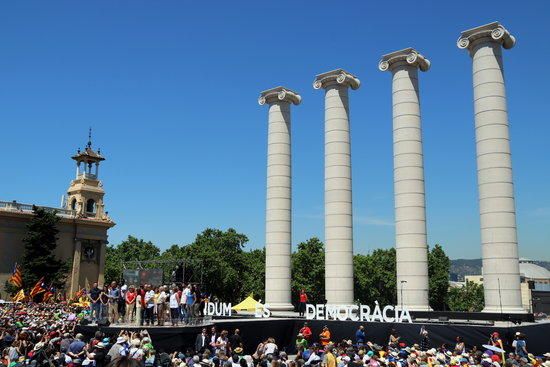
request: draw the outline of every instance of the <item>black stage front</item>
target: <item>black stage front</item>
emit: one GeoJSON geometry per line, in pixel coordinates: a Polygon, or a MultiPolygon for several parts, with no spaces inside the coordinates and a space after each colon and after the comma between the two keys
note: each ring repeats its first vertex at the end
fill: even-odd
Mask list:
{"type": "MultiPolygon", "coordinates": [[[[475,345],[480,346],[487,343],[490,333],[498,331],[505,344],[510,347],[515,332],[519,331],[526,335],[528,351],[535,355],[550,352],[550,322],[525,325],[514,325],[510,323],[510,327],[499,327],[487,325],[477,325],[432,323],[424,325],[430,333],[431,347],[439,348],[444,342],[450,346],[454,346],[456,336],[462,336],[467,345],[471,347],[475,345]]],[[[224,329],[228,330],[231,335],[236,328],[240,329],[245,346],[245,352],[252,354],[260,341],[269,336],[274,337],[279,347],[290,353],[294,353],[294,342],[299,330],[303,325],[304,319],[288,319],[282,318],[258,319],[235,319],[225,319],[213,320],[204,327],[216,326],[219,331],[224,329]]],[[[359,325],[365,325],[367,340],[382,345],[386,345],[391,330],[395,329],[409,345],[420,342],[419,333],[422,323],[393,323],[308,320],[314,336],[319,334],[323,325],[329,325],[333,341],[340,341],[345,338],[354,340],[355,333],[359,325]]],[[[157,350],[171,352],[176,350],[185,351],[189,348],[193,348],[196,336],[203,326],[194,326],[172,327],[147,327],[157,350]]],[[[129,329],[125,326],[99,327],[109,336],[115,336],[123,329],[129,329]]],[[[98,326],[77,326],[77,331],[88,337],[93,336],[98,326]]]]}

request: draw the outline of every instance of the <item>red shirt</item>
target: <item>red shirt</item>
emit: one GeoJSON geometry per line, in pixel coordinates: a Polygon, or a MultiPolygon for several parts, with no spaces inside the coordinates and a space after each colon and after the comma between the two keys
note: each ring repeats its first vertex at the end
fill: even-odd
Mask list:
{"type": "Polygon", "coordinates": [[[300,303],[306,303],[308,300],[307,294],[305,293],[301,293],[300,296],[300,303]]]}
{"type": "Polygon", "coordinates": [[[307,326],[305,326],[300,329],[300,333],[303,335],[306,340],[309,340],[311,337],[312,333],[311,329],[307,326]]]}
{"type": "Polygon", "coordinates": [[[133,303],[136,297],[136,293],[134,292],[127,292],[126,297],[126,303],[129,304],[133,303]]]}

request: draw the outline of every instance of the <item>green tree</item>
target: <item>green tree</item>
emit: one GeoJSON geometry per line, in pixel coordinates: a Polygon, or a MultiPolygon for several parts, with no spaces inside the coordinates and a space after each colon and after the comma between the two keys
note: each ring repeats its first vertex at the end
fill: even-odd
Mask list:
{"type": "Polygon", "coordinates": [[[428,253],[428,264],[429,286],[429,302],[431,307],[435,310],[444,310],[447,303],[447,296],[449,285],[450,260],[440,245],[436,244],[428,253]]]}
{"type": "Polygon", "coordinates": [[[354,256],[354,273],[355,295],[356,300],[363,304],[373,304],[377,301],[382,305],[393,305],[396,301],[396,253],[394,248],[388,249],[378,249],[370,254],[364,255],[359,254],[354,256]]]}
{"type": "Polygon", "coordinates": [[[324,244],[318,238],[314,237],[306,241],[298,244],[297,249],[292,255],[291,261],[292,263],[292,291],[294,304],[296,303],[299,291],[304,288],[311,303],[323,303],[325,299],[325,286],[324,282],[325,276],[325,263],[324,244]]]}
{"type": "Polygon", "coordinates": [[[467,281],[463,287],[451,287],[448,292],[447,302],[450,310],[452,311],[475,312],[480,312],[484,307],[484,293],[483,286],[472,282],[467,281]]]}
{"type": "MultiPolygon", "coordinates": [[[[119,244],[107,247],[106,252],[105,270],[104,271],[106,282],[116,281],[120,281],[122,277],[122,262],[140,260],[138,261],[157,260],[160,255],[160,249],[151,242],[149,241],[145,241],[129,235],[127,239],[119,244]]],[[[153,266],[144,266],[148,268],[153,266]]]]}
{"type": "Polygon", "coordinates": [[[243,272],[245,268],[243,252],[242,248],[249,239],[243,234],[237,233],[232,227],[226,231],[208,228],[196,236],[194,242],[182,248],[182,253],[184,258],[194,260],[187,266],[186,273],[190,272],[195,279],[199,279],[199,274],[202,277],[203,289],[215,296],[223,302],[234,302],[240,299],[242,295],[243,283],[243,272]]]}
{"type": "Polygon", "coordinates": [[[255,299],[265,299],[265,249],[255,249],[247,252],[243,252],[243,262],[244,266],[242,274],[243,282],[241,293],[241,299],[253,293],[255,299]]]}
{"type": "Polygon", "coordinates": [[[70,266],[68,262],[58,259],[55,255],[59,231],[57,225],[60,219],[55,212],[47,211],[42,208],[33,206],[33,217],[27,225],[27,232],[23,239],[24,249],[21,265],[23,282],[23,288],[29,290],[43,277],[46,285],[52,285],[57,288],[64,288],[70,266]]]}

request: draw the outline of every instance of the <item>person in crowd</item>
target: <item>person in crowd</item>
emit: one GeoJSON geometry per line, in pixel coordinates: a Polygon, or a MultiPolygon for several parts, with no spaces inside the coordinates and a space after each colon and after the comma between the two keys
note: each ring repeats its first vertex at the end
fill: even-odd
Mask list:
{"type": "Polygon", "coordinates": [[[135,325],[138,326],[142,326],[143,324],[143,319],[144,299],[143,288],[141,287],[136,289],[135,313],[135,325]]]}
{"type": "Polygon", "coordinates": [[[264,345],[263,356],[267,357],[269,359],[278,354],[279,349],[276,343],[274,338],[270,337],[264,345]]]}
{"type": "Polygon", "coordinates": [[[305,289],[301,289],[299,295],[299,304],[298,306],[299,316],[302,317],[304,316],[306,309],[306,305],[308,301],[308,297],[305,291],[305,289]]]}
{"type": "Polygon", "coordinates": [[[309,342],[307,343],[311,343],[312,333],[312,332],[307,322],[304,322],[303,326],[300,330],[299,333],[303,335],[303,337],[309,342]]]}
{"type": "Polygon", "coordinates": [[[88,294],[91,303],[92,319],[93,323],[97,323],[98,321],[102,319],[101,312],[102,314],[101,294],[101,290],[98,286],[98,282],[94,282],[93,285],[88,294]]]}
{"type": "Polygon", "coordinates": [[[421,338],[420,345],[420,350],[424,352],[426,352],[429,348],[430,339],[429,338],[429,333],[427,329],[423,326],[422,327],[420,333],[421,338]]]}
{"type": "Polygon", "coordinates": [[[194,322],[192,321],[195,317],[194,312],[194,307],[196,299],[195,298],[195,291],[192,285],[190,283],[188,286],[188,290],[186,293],[186,318],[187,316],[186,323],[194,322]]]}
{"type": "Polygon", "coordinates": [[[118,301],[118,310],[121,323],[122,322],[127,319],[126,318],[126,295],[128,291],[129,288],[124,279],[123,278],[119,286],[119,291],[120,293],[118,301]]]}
{"type": "Polygon", "coordinates": [[[356,332],[356,333],[355,337],[357,346],[361,347],[362,346],[364,345],[366,337],[366,336],[363,324],[362,326],[361,324],[356,332]]]}
{"type": "Polygon", "coordinates": [[[322,366],[325,367],[336,367],[336,358],[334,354],[333,353],[333,349],[331,344],[327,344],[325,347],[325,351],[322,366]]]}
{"type": "Polygon", "coordinates": [[[171,319],[172,326],[175,326],[179,325],[179,320],[180,312],[179,308],[180,302],[179,288],[175,285],[174,284],[171,292],[169,296],[169,303],[171,319]]]}
{"type": "Polygon", "coordinates": [[[219,336],[216,340],[215,347],[215,354],[223,353],[225,355],[228,350],[228,342],[229,344],[228,337],[228,331],[223,329],[219,336]]]}
{"type": "Polygon", "coordinates": [[[77,334],[74,339],[68,347],[67,351],[67,355],[71,358],[74,364],[80,364],[84,358],[86,352],[84,349],[86,345],[83,340],[84,336],[81,334],[77,334]]]}
{"type": "Polygon", "coordinates": [[[527,358],[528,356],[527,346],[524,335],[520,332],[516,332],[515,336],[515,340],[512,342],[512,346],[515,350],[515,354],[519,356],[521,358],[527,358]]]}
{"type": "Polygon", "coordinates": [[[216,349],[216,344],[219,334],[218,336],[217,330],[215,326],[214,326],[212,327],[211,328],[210,339],[209,344],[209,348],[211,353],[214,353],[216,349]]]}
{"type": "Polygon", "coordinates": [[[327,325],[324,325],[322,331],[319,335],[319,341],[322,347],[325,347],[330,343],[331,339],[331,334],[329,329],[327,325]]]}
{"type": "Polygon", "coordinates": [[[233,333],[229,338],[229,340],[230,350],[233,351],[237,348],[241,348],[243,347],[243,343],[242,338],[240,334],[240,329],[236,328],[233,333]]]}
{"type": "Polygon", "coordinates": [[[209,341],[209,337],[207,333],[207,328],[203,327],[200,334],[197,335],[195,342],[195,351],[201,353],[203,353],[208,347],[209,341]]]}
{"type": "Polygon", "coordinates": [[[454,350],[454,353],[457,355],[462,355],[466,350],[465,344],[461,336],[457,336],[456,338],[456,342],[454,350]]]}
{"type": "Polygon", "coordinates": [[[119,306],[120,290],[117,286],[116,281],[113,281],[110,286],[108,293],[109,302],[108,313],[108,317],[110,324],[114,324],[118,323],[119,319],[119,306]]]}

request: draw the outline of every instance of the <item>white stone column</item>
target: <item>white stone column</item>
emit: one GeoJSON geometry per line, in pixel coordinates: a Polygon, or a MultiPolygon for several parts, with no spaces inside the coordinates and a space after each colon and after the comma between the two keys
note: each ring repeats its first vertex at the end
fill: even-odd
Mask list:
{"type": "Polygon", "coordinates": [[[478,186],[483,266],[483,278],[485,302],[485,312],[499,312],[522,313],[526,311],[522,308],[516,227],[515,205],[509,135],[509,127],[503,70],[502,48],[509,49],[515,45],[515,38],[498,22],[488,24],[462,32],[457,44],[459,48],[468,50],[473,61],[473,82],[478,186]]]}
{"type": "Polygon", "coordinates": [[[291,132],[290,103],[298,105],[302,98],[296,93],[281,86],[261,92],[259,99],[259,105],[269,104],[268,129],[267,176],[266,221],[265,303],[269,305],[271,310],[281,311],[294,309],[291,302],[291,132]]]}
{"type": "Polygon", "coordinates": [[[325,89],[325,95],[325,297],[328,304],[352,304],[354,300],[353,255],[352,181],[351,176],[351,159],[348,88],[359,89],[360,81],[353,75],[341,69],[337,69],[326,73],[317,75],[313,85],[315,89],[325,89]]]}
{"type": "Polygon", "coordinates": [[[390,71],[392,75],[393,143],[394,174],[395,235],[398,305],[420,312],[430,310],[428,291],[429,287],[428,270],[428,255],[426,225],[423,155],[418,78],[418,70],[427,71],[431,63],[411,47],[382,56],[379,66],[380,71],[390,71]]]}
{"type": "Polygon", "coordinates": [[[80,290],[79,280],[80,276],[80,271],[81,255],[82,245],[80,239],[75,239],[74,246],[73,263],[71,271],[70,286],[70,294],[71,298],[76,292],[80,290]]]}

